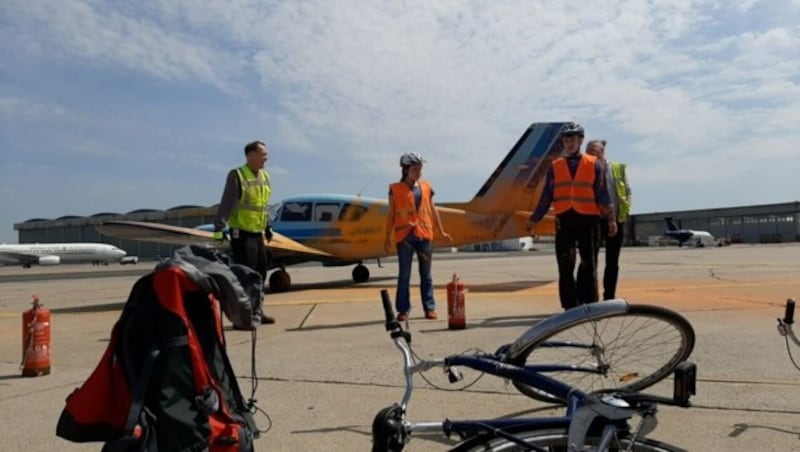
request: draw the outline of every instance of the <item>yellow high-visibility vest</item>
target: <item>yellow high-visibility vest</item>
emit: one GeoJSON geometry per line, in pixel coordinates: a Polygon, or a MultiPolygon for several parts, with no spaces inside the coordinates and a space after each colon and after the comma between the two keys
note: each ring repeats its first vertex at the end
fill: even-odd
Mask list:
{"type": "Polygon", "coordinates": [[[228,220],[229,228],[242,230],[255,233],[264,231],[268,224],[268,207],[271,191],[268,173],[264,170],[259,170],[257,176],[246,164],[236,169],[240,181],[241,195],[228,220]]]}
{"type": "Polygon", "coordinates": [[[625,163],[612,162],[611,165],[612,172],[615,182],[615,188],[617,203],[616,209],[617,213],[617,221],[620,223],[625,223],[629,215],[631,207],[631,201],[628,195],[628,188],[625,173],[625,163]]]}

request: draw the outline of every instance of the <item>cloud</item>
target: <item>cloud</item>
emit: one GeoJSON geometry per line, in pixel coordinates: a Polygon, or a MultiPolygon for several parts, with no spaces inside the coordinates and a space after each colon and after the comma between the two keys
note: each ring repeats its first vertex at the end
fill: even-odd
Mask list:
{"type": "Polygon", "coordinates": [[[16,27],[11,26],[13,33],[6,31],[6,35],[15,34],[17,42],[22,41],[37,54],[55,58],[63,64],[75,59],[95,65],[99,68],[121,66],[129,70],[139,71],[173,82],[195,80],[210,84],[224,90],[231,90],[233,85],[230,81],[241,67],[236,54],[226,53],[215,47],[200,34],[193,34],[175,29],[157,20],[159,10],[148,11],[146,5],[138,10],[117,2],[80,1],[60,2],[32,2],[12,0],[4,7],[13,11],[16,27]]]}
{"type": "Polygon", "coordinates": [[[0,116],[11,117],[18,117],[22,116],[33,117],[62,116],[66,114],[66,109],[60,105],[52,103],[42,103],[27,99],[15,97],[4,97],[0,96],[0,116]]]}

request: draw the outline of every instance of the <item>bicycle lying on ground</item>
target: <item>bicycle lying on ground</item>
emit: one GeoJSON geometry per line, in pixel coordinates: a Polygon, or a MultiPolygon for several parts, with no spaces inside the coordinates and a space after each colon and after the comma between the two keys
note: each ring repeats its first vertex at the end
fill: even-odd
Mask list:
{"type": "Polygon", "coordinates": [[[784,319],[777,319],[778,323],[778,333],[785,338],[786,344],[787,352],[794,367],[800,370],[800,367],[795,360],[792,354],[789,344],[790,337],[796,346],[800,347],[800,341],[792,329],[792,325],[794,322],[795,300],[791,299],[787,299],[785,306],[784,319]]]}
{"type": "Polygon", "coordinates": [[[623,450],[646,451],[674,451],[683,449],[646,438],[657,424],[655,416],[658,404],[690,407],[689,397],[695,393],[696,366],[686,360],[694,347],[694,332],[689,322],[676,313],[659,307],[630,304],[621,299],[579,306],[539,322],[513,343],[501,347],[493,354],[454,355],[431,361],[417,360],[410,347],[411,336],[395,318],[387,290],[382,290],[381,295],[386,321],[385,327],[404,358],[405,391],[402,401],[380,410],[372,424],[373,452],[401,451],[414,435],[457,435],[461,441],[451,451],[501,451],[524,450],[548,451],[623,450]],[[518,389],[531,397],[566,404],[566,414],[556,417],[418,422],[408,420],[407,409],[413,390],[413,374],[437,367],[443,367],[452,383],[462,378],[455,366],[462,366],[511,380],[518,389]],[[658,382],[674,372],[673,398],[669,398],[635,392],[658,382]],[[558,350],[568,361],[543,361],[558,350]],[[618,352],[629,347],[638,355],[634,360],[618,352]],[[660,364],[656,365],[652,356],[658,347],[666,347],[667,352],[658,353],[660,364]],[[628,423],[635,418],[641,418],[633,429],[628,423]],[[644,330],[650,331],[649,336],[639,333],[644,330]]]}

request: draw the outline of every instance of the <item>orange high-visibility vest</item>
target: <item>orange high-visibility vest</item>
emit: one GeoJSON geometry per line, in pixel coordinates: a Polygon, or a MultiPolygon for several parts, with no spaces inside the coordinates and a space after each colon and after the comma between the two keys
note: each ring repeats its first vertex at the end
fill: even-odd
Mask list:
{"type": "Polygon", "coordinates": [[[580,159],[574,178],[571,176],[566,158],[562,157],[553,161],[554,181],[553,206],[556,215],[560,214],[572,209],[581,214],[588,215],[600,215],[600,210],[596,202],[594,190],[596,157],[584,154],[580,159]]]}
{"type": "Polygon", "coordinates": [[[431,201],[431,187],[427,182],[418,181],[421,192],[420,208],[416,208],[413,189],[404,182],[398,182],[390,185],[394,210],[394,225],[395,241],[400,242],[412,231],[421,239],[433,240],[434,236],[432,219],[433,209],[431,201]]]}

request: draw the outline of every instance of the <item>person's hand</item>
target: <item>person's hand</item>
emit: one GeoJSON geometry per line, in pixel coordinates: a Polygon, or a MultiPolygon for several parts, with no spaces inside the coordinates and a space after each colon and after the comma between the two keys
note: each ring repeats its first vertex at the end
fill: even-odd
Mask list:
{"type": "Polygon", "coordinates": [[[385,238],[384,247],[385,251],[387,252],[391,252],[393,247],[392,248],[391,238],[392,237],[388,236],[385,238]]]}
{"type": "Polygon", "coordinates": [[[271,227],[272,226],[267,226],[264,232],[265,237],[269,243],[272,240],[274,235],[272,230],[271,227]]]}
{"type": "Polygon", "coordinates": [[[450,242],[452,243],[453,241],[452,237],[447,233],[443,231],[441,231],[441,235],[450,242]]]}
{"type": "Polygon", "coordinates": [[[227,234],[222,230],[218,230],[213,232],[213,239],[221,242],[224,241],[228,240],[227,234]]]}
{"type": "Polygon", "coordinates": [[[526,229],[528,233],[531,237],[535,237],[535,231],[534,233],[536,222],[529,220],[526,225],[526,229]]]}
{"type": "Polygon", "coordinates": [[[617,224],[615,220],[609,220],[608,225],[608,235],[609,237],[613,237],[617,234],[618,230],[618,228],[617,224]]]}

